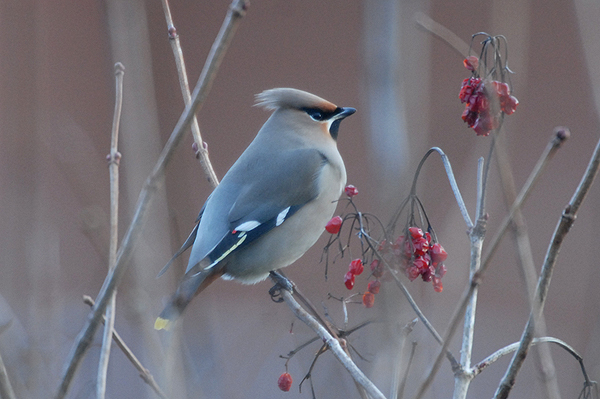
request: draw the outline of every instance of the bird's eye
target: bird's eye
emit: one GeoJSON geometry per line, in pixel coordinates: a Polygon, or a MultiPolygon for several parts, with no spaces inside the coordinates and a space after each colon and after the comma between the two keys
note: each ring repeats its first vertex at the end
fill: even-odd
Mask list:
{"type": "Polygon", "coordinates": [[[305,110],[307,113],[313,120],[318,121],[322,121],[325,119],[322,112],[320,110],[310,108],[312,109],[307,109],[305,110]]]}

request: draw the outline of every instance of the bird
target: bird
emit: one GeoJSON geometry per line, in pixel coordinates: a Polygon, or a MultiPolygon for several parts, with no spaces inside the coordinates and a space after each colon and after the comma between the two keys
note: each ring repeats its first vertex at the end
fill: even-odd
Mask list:
{"type": "Polygon", "coordinates": [[[270,272],[290,265],[302,256],[320,238],[326,224],[333,215],[347,179],[345,165],[337,147],[338,132],[341,120],[357,112],[355,108],[338,106],[316,95],[293,88],[273,88],[256,95],[256,105],[273,112],[252,141],[207,199],[198,216],[195,227],[185,242],[159,274],[163,274],[175,258],[191,247],[188,265],[175,293],[168,301],[155,323],[155,330],[169,329],[193,298],[218,278],[232,279],[245,284],[254,284],[266,279],[270,272]]]}

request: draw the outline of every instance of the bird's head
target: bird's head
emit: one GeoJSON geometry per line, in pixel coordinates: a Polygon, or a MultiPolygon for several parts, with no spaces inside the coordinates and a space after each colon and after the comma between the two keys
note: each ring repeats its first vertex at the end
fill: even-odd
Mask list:
{"type": "Polygon", "coordinates": [[[276,111],[272,118],[278,118],[290,124],[296,125],[300,127],[299,131],[313,132],[316,128],[320,132],[324,132],[334,140],[337,140],[338,133],[340,122],[345,118],[355,113],[356,109],[349,107],[339,107],[332,103],[322,98],[307,92],[290,88],[277,88],[264,91],[256,96],[257,106],[261,106],[267,109],[276,111]]]}

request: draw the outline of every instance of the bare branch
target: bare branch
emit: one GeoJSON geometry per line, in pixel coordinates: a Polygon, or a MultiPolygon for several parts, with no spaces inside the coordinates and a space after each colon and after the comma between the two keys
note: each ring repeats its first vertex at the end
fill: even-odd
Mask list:
{"type": "MultiPolygon", "coordinates": [[[[123,353],[138,371],[141,377],[161,398],[166,399],[167,397],[158,385],[149,370],[145,368],[128,346],[123,340],[115,329],[112,330],[112,338],[123,353]]],[[[84,303],[92,307],[94,306],[94,300],[90,296],[84,295],[83,298],[84,303]]],[[[103,315],[102,321],[104,324],[106,320],[103,315]]]]}
{"type": "Polygon", "coordinates": [[[134,247],[138,240],[146,217],[147,210],[156,192],[163,182],[165,167],[173,156],[174,150],[181,140],[195,113],[204,102],[222,60],[240,20],[245,14],[247,4],[246,0],[233,0],[230,6],[224,22],[211,49],[204,67],[192,95],[192,100],[182,113],[153,170],[147,179],[140,193],[134,216],[120,247],[115,268],[108,275],[98,295],[95,306],[90,314],[86,323],[79,334],[71,351],[55,398],[60,399],[65,397],[73,377],[81,360],[88,349],[113,292],[121,281],[130,262],[134,247]]]}
{"type": "MultiPolygon", "coordinates": [[[[191,101],[191,97],[186,68],[179,37],[173,22],[168,0],[161,0],[163,7],[169,35],[169,39],[174,56],[180,84],[180,88],[182,93],[185,105],[188,106],[191,101]]],[[[215,187],[220,183],[209,158],[207,146],[203,142],[198,122],[194,114],[191,124],[191,129],[194,140],[198,149],[196,154],[207,178],[210,184],[215,187]]]]}
{"type": "MultiPolygon", "coordinates": [[[[531,310],[536,283],[538,278],[529,237],[526,221],[520,208],[515,210],[513,220],[510,224],[518,258],[521,274],[531,310]]],[[[561,395],[556,373],[555,365],[549,345],[540,345],[535,352],[536,365],[540,378],[544,385],[547,399],[560,399],[561,395]]],[[[511,164],[507,154],[505,141],[501,138],[497,141],[496,156],[500,179],[505,201],[508,207],[515,202],[517,195],[511,164]]],[[[536,326],[536,336],[547,336],[546,322],[543,313],[536,326]]],[[[564,132],[564,128],[555,128],[555,134],[560,131],[564,132]]]]}
{"type": "MultiPolygon", "coordinates": [[[[111,145],[110,152],[107,158],[109,162],[110,190],[110,230],[109,253],[109,262],[108,267],[110,271],[115,267],[116,261],[118,238],[119,173],[118,169],[121,156],[118,151],[118,140],[119,126],[122,107],[123,93],[123,78],[125,67],[118,61],[115,65],[115,81],[116,85],[115,96],[115,105],[111,137],[111,145]]],[[[106,379],[110,354],[116,309],[116,290],[113,292],[106,310],[106,319],[101,350],[97,377],[96,392],[97,399],[104,399],[106,390],[106,379]]]]}
{"type": "MultiPolygon", "coordinates": [[[[478,374],[486,368],[502,357],[516,351],[519,346],[519,341],[506,346],[498,350],[484,359],[473,367],[475,373],[478,374]]],[[[551,337],[541,337],[539,338],[534,338],[531,345],[535,345],[541,343],[554,343],[560,346],[568,352],[579,361],[584,360],[570,345],[559,339],[551,337]]]]}
{"type": "Polygon", "coordinates": [[[594,152],[582,179],[573,196],[563,212],[560,218],[551,241],[539,278],[534,299],[534,307],[531,311],[529,319],[523,332],[517,352],[515,353],[494,397],[501,399],[507,398],[516,381],[516,377],[526,357],[534,337],[535,323],[543,311],[552,275],[558,256],[559,251],[566,236],[575,220],[578,211],[588,193],[600,166],[600,140],[596,146],[594,152]]]}

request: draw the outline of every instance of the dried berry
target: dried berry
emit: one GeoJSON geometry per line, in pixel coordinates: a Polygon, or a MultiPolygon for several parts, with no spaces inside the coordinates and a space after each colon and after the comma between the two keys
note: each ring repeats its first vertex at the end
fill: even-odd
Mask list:
{"type": "Polygon", "coordinates": [[[442,277],[444,276],[447,270],[446,266],[442,263],[438,264],[435,271],[435,275],[441,278],[442,277]]]}
{"type": "Polygon", "coordinates": [[[435,291],[438,292],[442,292],[443,290],[443,285],[440,277],[436,276],[433,276],[432,281],[433,286],[435,291]]]}
{"type": "Polygon", "coordinates": [[[359,275],[363,272],[364,268],[363,263],[361,259],[354,259],[350,264],[349,268],[349,272],[355,275],[359,275]]]}
{"type": "Polygon", "coordinates": [[[381,283],[377,280],[373,280],[368,283],[368,291],[372,293],[373,294],[378,294],[381,286],[381,283]]]}
{"type": "Polygon", "coordinates": [[[371,262],[370,266],[372,273],[374,277],[378,278],[382,277],[384,270],[384,264],[377,259],[375,259],[371,262]]]}
{"type": "Polygon", "coordinates": [[[363,303],[366,308],[370,308],[374,306],[374,304],[375,298],[373,293],[368,291],[364,293],[362,299],[363,303]]]}
{"type": "Polygon", "coordinates": [[[285,392],[288,392],[291,388],[292,383],[293,381],[291,376],[289,373],[285,372],[279,377],[278,381],[278,385],[279,389],[285,392]]]}
{"type": "MultiPolygon", "coordinates": [[[[515,112],[518,102],[516,98],[510,95],[510,89],[507,83],[498,81],[483,81],[479,78],[471,77],[463,80],[459,94],[460,103],[466,103],[465,108],[461,116],[463,120],[469,127],[474,129],[477,135],[486,136],[493,130],[499,127],[501,112],[510,115],[515,112]],[[500,106],[500,108],[492,110],[490,103],[490,95],[500,106]]],[[[478,67],[472,69],[468,66],[473,64],[467,58],[464,62],[465,67],[473,71],[478,67]]]]}
{"type": "Polygon", "coordinates": [[[412,239],[423,237],[423,232],[420,228],[416,227],[410,227],[408,230],[410,234],[412,239]]]}
{"type": "Polygon", "coordinates": [[[470,71],[476,71],[478,68],[479,63],[479,59],[475,56],[468,56],[463,62],[464,67],[470,71]]]}
{"type": "Polygon", "coordinates": [[[353,288],[355,280],[355,275],[351,272],[349,271],[345,274],[344,279],[344,283],[347,289],[350,290],[353,288]]]}
{"type": "Polygon", "coordinates": [[[414,252],[416,256],[421,256],[425,254],[429,249],[429,243],[428,243],[426,238],[422,236],[417,238],[413,239],[412,244],[413,244],[414,252]]]}
{"type": "Polygon", "coordinates": [[[327,223],[325,227],[326,231],[330,233],[331,234],[335,234],[339,233],[340,230],[342,225],[343,219],[339,216],[335,216],[327,223]]]}
{"type": "Polygon", "coordinates": [[[429,252],[431,256],[432,262],[435,265],[446,260],[448,255],[447,253],[442,246],[438,243],[434,243],[431,247],[430,251],[429,252]]]}
{"type": "Polygon", "coordinates": [[[345,188],[345,194],[349,197],[351,198],[357,195],[358,193],[358,189],[353,185],[347,185],[345,188]]]}
{"type": "Polygon", "coordinates": [[[420,274],[420,271],[418,267],[414,266],[411,266],[406,269],[407,278],[408,277],[410,281],[414,281],[420,274]]]}

